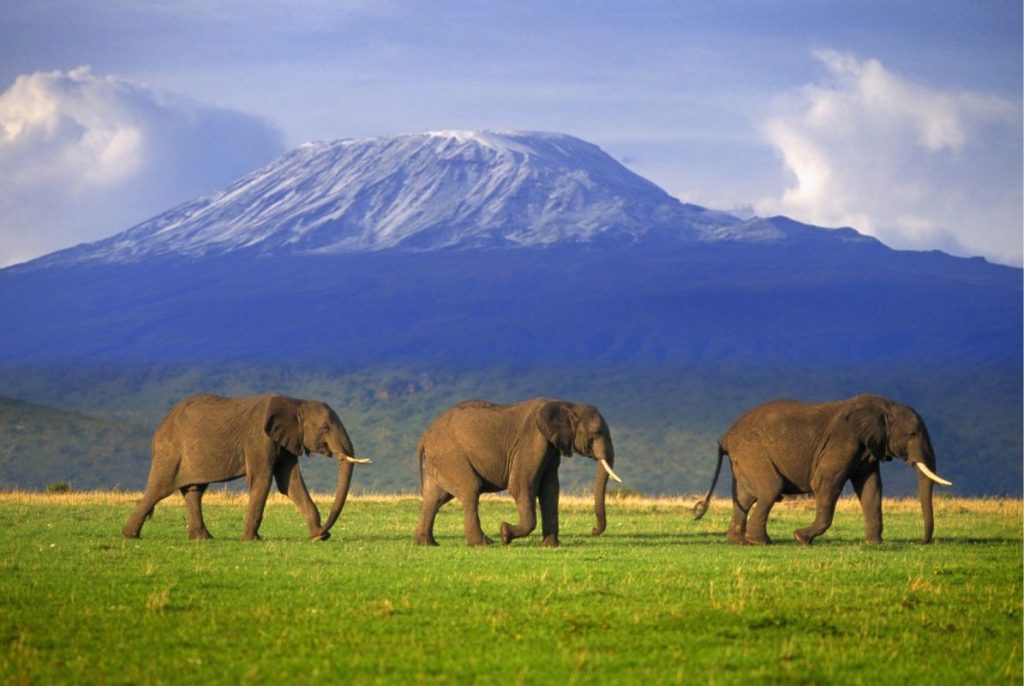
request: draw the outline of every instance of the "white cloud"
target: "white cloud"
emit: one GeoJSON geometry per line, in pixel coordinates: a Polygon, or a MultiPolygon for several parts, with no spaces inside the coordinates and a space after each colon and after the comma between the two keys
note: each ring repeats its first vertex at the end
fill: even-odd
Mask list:
{"type": "Polygon", "coordinates": [[[43,72],[20,76],[0,97],[0,266],[22,261],[64,247],[110,235],[187,200],[220,187],[283,152],[280,134],[266,123],[238,112],[206,107],[114,77],[96,75],[86,66],[67,72],[43,72]]]}
{"type": "Polygon", "coordinates": [[[826,67],[828,79],[779,98],[777,114],[764,123],[763,131],[795,179],[780,197],[761,200],[756,209],[761,214],[783,213],[808,222],[829,226],[852,226],[897,248],[918,249],[938,248],[960,255],[981,255],[1001,263],[1022,264],[1022,163],[1021,112],[1019,104],[994,95],[944,90],[914,82],[886,69],[880,62],[824,50],[814,55],[826,67]]]}

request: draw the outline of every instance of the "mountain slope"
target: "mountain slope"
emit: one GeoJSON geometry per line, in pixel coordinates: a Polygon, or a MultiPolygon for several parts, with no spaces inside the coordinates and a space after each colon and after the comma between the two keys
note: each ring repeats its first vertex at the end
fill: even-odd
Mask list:
{"type": "Polygon", "coordinates": [[[0,362],[72,363],[249,362],[343,366],[374,364],[454,364],[458,366],[573,364],[691,365],[696,364],[964,364],[1020,361],[1020,271],[933,253],[899,253],[880,246],[797,246],[787,245],[698,244],[672,253],[657,246],[605,247],[556,246],[509,250],[441,251],[429,254],[389,251],[336,255],[271,257],[243,252],[201,259],[168,258],[140,263],[88,264],[56,269],[0,272],[0,294],[13,294],[0,325],[0,362]]]}
{"type": "MultiPolygon", "coordinates": [[[[387,249],[424,250],[494,246],[540,246],[571,243],[610,243],[722,241],[775,242],[791,237],[785,229],[760,220],[744,221],[730,215],[679,202],[650,182],[634,174],[592,144],[564,134],[509,132],[462,132],[454,131],[361,140],[345,140],[306,144],[218,192],[171,210],[111,238],[44,257],[37,265],[66,264],[87,261],[124,262],[169,255],[209,256],[250,249],[266,254],[350,253],[387,249]]],[[[874,241],[848,229],[842,234],[820,234],[844,240],[874,241]]]]}
{"type": "Polygon", "coordinates": [[[145,484],[149,460],[149,444],[152,430],[125,421],[111,420],[85,414],[0,397],[0,433],[4,438],[0,448],[0,489],[43,489],[51,483],[67,483],[77,490],[106,489],[119,485],[128,489],[141,489],[145,484]]]}
{"type": "Polygon", "coordinates": [[[696,239],[703,229],[737,221],[733,217],[680,203],[653,184],[627,170],[595,146],[567,135],[511,132],[436,132],[427,134],[306,144],[222,190],[171,210],[110,239],[62,253],[63,262],[90,259],[122,261],[163,254],[212,255],[255,246],[264,252],[350,252],[400,247],[420,249],[490,245],[538,245],[600,238],[632,242],[653,231],[670,231],[682,238],[696,239]]]}

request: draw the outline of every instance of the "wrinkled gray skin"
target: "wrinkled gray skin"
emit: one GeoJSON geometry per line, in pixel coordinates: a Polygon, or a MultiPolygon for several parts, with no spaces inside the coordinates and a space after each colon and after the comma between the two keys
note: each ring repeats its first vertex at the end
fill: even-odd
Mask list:
{"type": "MultiPolygon", "coordinates": [[[[539,398],[515,404],[497,405],[479,400],[464,402],[449,409],[437,418],[422,436],[417,451],[421,474],[422,510],[413,541],[422,545],[437,545],[433,535],[434,519],[439,508],[455,496],[463,502],[466,541],[471,547],[493,543],[482,531],[478,513],[479,494],[508,489],[517,505],[519,516],[518,524],[502,523],[501,538],[505,544],[531,533],[536,526],[536,501],[540,501],[543,546],[559,546],[558,509],[559,492],[558,469],[562,457],[576,453],[614,464],[614,451],[608,425],[596,408],[590,405],[539,398]]],[[[604,531],[604,499],[607,474],[599,463],[595,499],[599,503],[596,535],[604,531]]]]}
{"type": "Polygon", "coordinates": [[[201,498],[209,483],[233,480],[245,476],[250,488],[242,540],[256,540],[272,480],[276,481],[279,491],[289,496],[306,520],[310,539],[326,540],[346,501],[353,465],[341,457],[353,454],[353,446],[342,423],[332,409],[322,402],[302,400],[270,394],[250,397],[228,398],[210,395],[199,395],[186,398],[173,407],[155,431],[152,443],[152,462],[145,493],[122,530],[123,537],[138,538],[144,521],[159,501],[178,490],[185,498],[188,515],[188,536],[193,539],[211,538],[202,518],[201,498]],[[309,494],[298,466],[298,458],[305,451],[338,457],[339,473],[334,503],[326,523],[322,526],[319,512],[309,494]]]}
{"type": "MultiPolygon", "coordinates": [[[[877,543],[882,541],[882,487],[879,464],[894,457],[913,465],[919,462],[934,472],[935,456],[924,421],[912,408],[879,396],[867,394],[836,402],[810,404],[781,399],[758,406],[739,418],[719,440],[718,464],[707,496],[693,508],[697,520],[706,512],[724,456],[728,455],[733,472],[733,514],[728,533],[729,543],[748,544],[771,543],[765,528],[773,504],[785,494],[813,493],[817,507],[814,523],[793,533],[798,543],[809,544],[831,526],[837,499],[848,479],[853,485],[864,514],[867,541],[877,543]]],[[[918,493],[924,519],[923,543],[930,543],[933,535],[932,482],[918,470],[918,493]]]]}

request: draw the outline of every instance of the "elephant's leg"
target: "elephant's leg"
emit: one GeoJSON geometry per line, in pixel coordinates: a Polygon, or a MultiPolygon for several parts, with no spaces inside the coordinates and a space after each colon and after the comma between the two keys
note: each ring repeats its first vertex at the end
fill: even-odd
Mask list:
{"type": "Polygon", "coordinates": [[[187,531],[189,539],[212,539],[212,535],[207,531],[203,518],[201,504],[202,496],[207,488],[207,484],[196,484],[181,488],[180,491],[185,500],[188,519],[187,531]]]}
{"type": "Polygon", "coordinates": [[[514,525],[504,521],[501,526],[502,543],[507,544],[517,538],[521,538],[530,534],[536,527],[536,502],[537,496],[536,489],[528,488],[521,488],[516,499],[520,521],[514,525]]]}
{"type": "Polygon", "coordinates": [[[845,480],[835,483],[821,484],[814,488],[816,507],[816,517],[810,526],[794,531],[794,537],[800,544],[807,545],[811,544],[814,538],[825,532],[832,525],[836,503],[840,494],[845,480]]]}
{"type": "Polygon", "coordinates": [[[734,476],[732,487],[733,511],[727,537],[728,542],[732,544],[746,544],[747,519],[749,511],[756,499],[753,493],[740,484],[734,476]]]}
{"type": "Polygon", "coordinates": [[[780,475],[775,471],[774,467],[766,467],[757,475],[757,479],[749,486],[756,499],[756,506],[750,514],[745,535],[745,541],[750,544],[762,545],[772,543],[767,533],[767,521],[772,508],[782,492],[784,484],[780,475]]]}
{"type": "Polygon", "coordinates": [[[141,529],[146,519],[151,516],[156,503],[175,492],[173,487],[158,488],[151,483],[148,487],[121,531],[124,538],[139,538],[141,529]]]}
{"type": "Polygon", "coordinates": [[[464,527],[467,544],[471,546],[482,546],[492,544],[493,540],[486,536],[483,531],[481,526],[478,512],[479,492],[462,497],[464,517],[464,527]]]}
{"type": "Polygon", "coordinates": [[[851,481],[860,502],[865,521],[866,540],[870,543],[882,543],[882,483],[877,465],[873,470],[865,474],[852,477],[851,481]]]}
{"type": "Polygon", "coordinates": [[[414,542],[419,545],[438,546],[433,534],[433,528],[436,515],[441,506],[448,502],[453,498],[452,494],[446,491],[429,475],[425,475],[424,479],[420,522],[414,534],[414,542]]]}
{"type": "Polygon", "coordinates": [[[329,532],[321,535],[321,519],[319,511],[312,499],[305,484],[296,458],[281,461],[275,468],[274,475],[279,491],[289,497],[306,520],[310,539],[327,540],[330,536],[329,532]]]}
{"type": "Polygon", "coordinates": [[[558,536],[559,531],[558,508],[560,489],[557,469],[550,469],[542,479],[539,488],[538,498],[540,502],[542,531],[542,537],[541,546],[550,547],[558,547],[560,543],[558,536]]]}
{"type": "Polygon", "coordinates": [[[271,478],[269,474],[263,475],[253,475],[251,479],[242,540],[260,540],[258,531],[262,521],[265,506],[271,485],[271,478]]]}

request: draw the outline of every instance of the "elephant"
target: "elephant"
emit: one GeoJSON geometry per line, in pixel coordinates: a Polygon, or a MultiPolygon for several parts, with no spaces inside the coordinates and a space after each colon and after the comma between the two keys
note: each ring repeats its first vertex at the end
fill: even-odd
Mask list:
{"type": "Polygon", "coordinates": [[[934,529],[932,498],[933,482],[948,487],[952,483],[935,475],[935,454],[923,418],[911,407],[877,395],[863,394],[844,400],[814,404],[779,399],[759,405],[742,416],[719,438],[717,464],[707,496],[693,507],[696,520],[705,514],[721,468],[723,455],[728,455],[733,474],[733,513],[727,541],[737,544],[770,544],[766,529],[767,520],[773,504],[785,494],[814,494],[816,515],[812,524],[793,532],[798,543],[808,545],[831,526],[836,503],[847,480],[852,483],[864,516],[867,541],[880,544],[882,537],[882,485],[879,468],[881,462],[899,458],[918,469],[918,495],[925,523],[922,543],[931,543],[934,529]],[[757,505],[747,522],[748,511],[756,501],[757,505]]]}
{"type": "Polygon", "coordinates": [[[353,465],[369,463],[368,459],[355,457],[352,442],[336,413],[324,402],[297,399],[274,394],[246,397],[192,396],[179,401],[158,425],[152,440],[152,461],[145,492],[122,530],[125,538],[138,538],[143,524],[159,501],[179,489],[185,500],[188,517],[188,535],[190,539],[212,539],[203,520],[201,502],[203,494],[210,483],[230,481],[245,476],[250,488],[242,540],[260,539],[258,532],[272,480],[276,480],[279,491],[289,496],[306,520],[311,540],[326,540],[344,505],[349,491],[353,465]],[[322,526],[319,511],[310,496],[298,466],[299,455],[313,452],[337,457],[338,479],[333,505],[326,521],[322,526]]]}
{"type": "Polygon", "coordinates": [[[558,469],[562,457],[578,453],[598,461],[595,494],[597,524],[592,533],[601,534],[605,528],[604,496],[607,478],[622,482],[613,470],[614,449],[608,424],[595,406],[543,398],[537,398],[513,404],[500,405],[480,400],[465,401],[446,410],[423,433],[417,448],[422,500],[421,517],[414,535],[414,542],[421,545],[437,546],[433,533],[434,518],[440,507],[456,496],[463,502],[465,538],[471,547],[493,543],[482,531],[478,513],[479,494],[508,489],[517,505],[519,517],[518,524],[502,523],[500,533],[503,544],[530,534],[536,527],[536,501],[541,502],[542,546],[555,547],[559,546],[558,509],[559,490],[558,469]]]}

